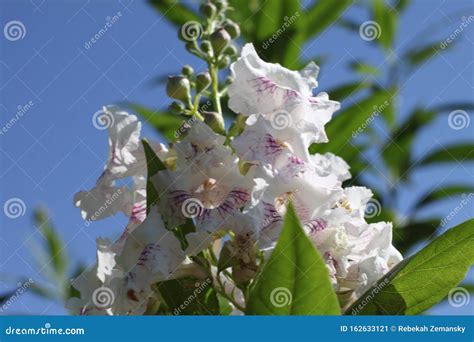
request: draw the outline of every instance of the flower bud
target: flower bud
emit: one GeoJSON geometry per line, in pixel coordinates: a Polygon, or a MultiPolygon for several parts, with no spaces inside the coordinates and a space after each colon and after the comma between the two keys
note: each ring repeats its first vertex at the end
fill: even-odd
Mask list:
{"type": "Polygon", "coordinates": [[[188,76],[192,75],[194,71],[192,67],[188,65],[185,65],[182,69],[182,73],[187,76],[188,76]]]}
{"type": "Polygon", "coordinates": [[[217,11],[216,6],[211,3],[207,2],[209,3],[202,4],[200,8],[201,13],[207,18],[211,18],[215,15],[216,11],[217,11]]]}
{"type": "Polygon", "coordinates": [[[224,29],[228,32],[232,39],[238,38],[240,35],[240,27],[235,23],[229,20],[229,22],[228,23],[224,25],[224,29]]]}
{"type": "Polygon", "coordinates": [[[202,41],[201,45],[200,46],[200,47],[203,52],[208,53],[210,50],[211,52],[211,44],[210,42],[206,40],[207,41],[202,41]]]}
{"type": "Polygon", "coordinates": [[[225,134],[225,132],[224,123],[221,115],[215,112],[211,112],[203,111],[202,113],[204,117],[204,122],[216,132],[216,133],[221,134],[225,134]]]}
{"type": "Polygon", "coordinates": [[[188,102],[190,98],[190,82],[186,77],[182,76],[169,76],[166,89],[167,95],[172,98],[183,101],[184,102],[188,102]]]}
{"type": "Polygon", "coordinates": [[[233,56],[237,55],[237,50],[235,46],[231,45],[230,45],[224,50],[224,54],[229,56],[233,56]]]}
{"type": "Polygon", "coordinates": [[[216,55],[220,54],[220,52],[224,50],[229,44],[231,40],[231,37],[228,32],[224,29],[219,29],[217,30],[211,34],[210,39],[211,44],[215,54],[216,55]]]}
{"type": "Polygon", "coordinates": [[[230,75],[226,77],[225,81],[225,85],[229,85],[233,83],[234,79],[234,77],[230,75]]]}
{"type": "Polygon", "coordinates": [[[206,72],[201,73],[196,76],[196,92],[199,93],[208,88],[211,83],[211,78],[209,72],[205,71],[206,72]]]}
{"type": "Polygon", "coordinates": [[[181,114],[184,110],[185,109],[183,105],[180,103],[175,101],[170,104],[169,109],[172,113],[177,114],[181,114]]]}
{"type": "Polygon", "coordinates": [[[230,58],[228,56],[224,56],[224,58],[223,58],[218,62],[217,66],[219,69],[223,69],[227,67],[230,63],[230,58]]]}
{"type": "Polygon", "coordinates": [[[228,5],[227,0],[215,0],[213,1],[217,9],[218,10],[220,11],[227,8],[228,5]]]}

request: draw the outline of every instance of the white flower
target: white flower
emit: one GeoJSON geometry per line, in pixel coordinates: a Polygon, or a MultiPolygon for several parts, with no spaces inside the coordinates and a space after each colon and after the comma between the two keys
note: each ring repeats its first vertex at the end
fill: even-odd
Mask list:
{"type": "Polygon", "coordinates": [[[208,128],[203,123],[192,126],[184,140],[176,144],[177,162],[177,167],[175,171],[161,171],[153,180],[157,188],[162,192],[160,207],[166,221],[171,226],[183,224],[187,218],[195,219],[198,229],[210,232],[224,228],[226,219],[251,202],[253,188],[256,183],[249,173],[245,176],[240,173],[239,166],[239,160],[233,155],[231,149],[223,145],[223,139],[208,128]]]}
{"type": "MultiPolygon", "coordinates": [[[[140,140],[141,124],[135,115],[131,115],[113,106],[103,107],[103,111],[112,117],[111,124],[108,128],[109,136],[109,154],[105,168],[94,188],[88,191],[81,191],[74,195],[74,205],[80,209],[82,217],[86,220],[91,221],[102,219],[121,211],[134,222],[142,222],[146,214],[146,175],[147,171],[146,160],[140,140]],[[132,186],[115,187],[115,181],[128,177],[132,177],[132,186]]],[[[165,158],[168,151],[164,145],[151,143],[159,158],[165,158]]]]}
{"type": "Polygon", "coordinates": [[[325,92],[313,97],[312,89],[317,86],[316,78],[319,68],[312,62],[306,68],[300,71],[291,71],[278,64],[266,63],[259,58],[252,44],[246,44],[242,50],[241,57],[230,66],[235,80],[228,88],[229,100],[229,108],[235,112],[246,115],[257,114],[263,114],[269,119],[277,120],[276,116],[283,115],[290,116],[282,119],[292,122],[295,127],[299,127],[301,132],[312,131],[313,137],[306,137],[307,141],[315,142],[320,141],[328,141],[324,132],[324,126],[331,118],[333,112],[339,109],[339,102],[330,101],[325,92]]]}

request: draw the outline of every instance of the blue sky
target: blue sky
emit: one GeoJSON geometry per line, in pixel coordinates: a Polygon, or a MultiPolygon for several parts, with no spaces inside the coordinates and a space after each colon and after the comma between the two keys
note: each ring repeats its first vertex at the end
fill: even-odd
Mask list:
{"type": "MultiPolygon", "coordinates": [[[[43,241],[31,222],[33,209],[41,205],[48,208],[52,220],[66,244],[72,265],[92,262],[95,257],[95,240],[97,236],[116,237],[125,225],[126,217],[118,216],[85,227],[77,209],[71,204],[74,192],[92,187],[103,167],[107,152],[107,134],[93,127],[92,117],[103,105],[126,102],[140,103],[153,108],[165,108],[169,103],[162,86],[157,86],[156,77],[178,72],[183,64],[190,64],[200,71],[204,67],[202,62],[186,53],[174,29],[153,9],[143,1],[50,1],[0,0],[0,27],[14,20],[20,21],[25,29],[24,38],[14,41],[7,40],[4,33],[0,38],[0,126],[5,126],[21,106],[30,105],[30,109],[0,137],[0,205],[12,198],[20,198],[25,204],[25,215],[12,219],[0,214],[0,294],[14,287],[17,277],[26,276],[42,281],[31,255],[32,245],[43,241]],[[88,49],[84,45],[116,14],[120,17],[101,38],[88,49]]],[[[456,47],[423,65],[402,87],[399,121],[417,104],[434,105],[446,102],[464,102],[472,98],[474,82],[473,63],[474,21],[456,39],[456,47]]],[[[322,67],[319,79],[320,90],[326,90],[357,78],[347,66],[353,60],[364,60],[383,66],[384,57],[377,48],[338,26],[333,26],[304,48],[304,56],[326,55],[327,61],[322,67]]],[[[446,39],[461,23],[461,17],[474,15],[472,2],[467,0],[449,1],[425,1],[415,1],[402,16],[395,52],[417,44],[411,38],[419,36],[425,41],[446,39]]],[[[474,185],[474,168],[472,163],[417,171],[406,186],[401,188],[402,196],[399,206],[402,213],[413,199],[446,179],[446,183],[464,182],[474,185]]],[[[448,127],[447,116],[440,116],[422,132],[415,144],[415,157],[435,147],[459,140],[473,142],[474,121],[466,129],[455,131],[448,127]]],[[[66,314],[60,303],[50,303],[27,292],[11,305],[7,313],[36,314],[66,314]]],[[[433,313],[468,314],[474,312],[474,299],[470,305],[456,309],[443,304],[432,310],[433,313]]],[[[448,214],[459,202],[461,198],[454,198],[422,213],[428,217],[432,213],[448,214]]],[[[471,202],[467,209],[461,212],[448,223],[448,228],[473,216],[474,208],[471,202]]],[[[367,20],[365,12],[354,5],[343,16],[367,20]]],[[[154,131],[145,125],[142,135],[156,138],[154,131]]]]}

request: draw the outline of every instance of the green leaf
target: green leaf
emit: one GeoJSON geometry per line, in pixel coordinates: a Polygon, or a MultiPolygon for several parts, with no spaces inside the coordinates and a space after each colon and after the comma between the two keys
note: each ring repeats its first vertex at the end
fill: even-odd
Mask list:
{"type": "Polygon", "coordinates": [[[412,247],[421,242],[425,241],[431,237],[435,233],[437,229],[440,225],[440,218],[434,218],[421,221],[411,222],[402,227],[395,228],[393,232],[394,245],[403,253],[407,251],[412,247]]]}
{"type": "Polygon", "coordinates": [[[290,203],[285,219],[283,230],[275,248],[251,291],[246,310],[246,314],[257,315],[331,315],[340,314],[338,301],[329,279],[328,271],[322,258],[315,249],[303,230],[294,209],[290,203]]]}
{"type": "Polygon", "coordinates": [[[397,21],[397,11],[393,9],[389,6],[385,4],[383,0],[373,0],[373,20],[380,25],[380,36],[378,41],[385,50],[391,50],[394,39],[396,31],[397,21]]]}
{"type": "Polygon", "coordinates": [[[453,196],[464,195],[474,193],[474,187],[470,186],[462,185],[454,185],[448,186],[442,188],[438,188],[435,190],[429,192],[420,198],[422,199],[415,205],[415,209],[418,209],[424,206],[430,205],[434,202],[448,198],[452,198],[453,196]]]}
{"type": "Polygon", "coordinates": [[[380,74],[380,69],[373,65],[366,63],[354,61],[350,64],[350,68],[354,71],[361,74],[366,75],[371,75],[376,76],[380,74]]]}
{"type": "MultiPolygon", "coordinates": [[[[422,64],[428,60],[436,54],[445,50],[440,48],[439,42],[435,42],[437,43],[432,43],[426,46],[416,48],[407,52],[401,59],[408,62],[410,65],[415,66],[422,64]]],[[[455,45],[453,44],[447,46],[450,48],[455,45]]]]}
{"type": "Polygon", "coordinates": [[[460,145],[449,146],[445,148],[443,147],[438,150],[432,152],[426,156],[417,163],[418,166],[422,166],[435,163],[456,162],[471,161],[474,157],[474,146],[471,144],[464,144],[460,145]]]}
{"type": "MultiPolygon", "coordinates": [[[[66,279],[65,275],[68,265],[68,257],[61,239],[51,223],[45,210],[41,209],[36,209],[34,213],[34,218],[35,224],[45,240],[45,247],[48,257],[47,263],[51,265],[56,277],[59,279],[66,279]]],[[[40,266],[44,267],[47,265],[42,265],[40,266]]]]}
{"type": "Polygon", "coordinates": [[[338,1],[317,1],[304,12],[305,39],[308,39],[322,32],[327,28],[337,21],[337,20],[352,2],[351,0],[340,0],[338,1]]]}
{"type": "Polygon", "coordinates": [[[199,280],[192,278],[180,278],[157,283],[157,287],[167,307],[168,312],[174,315],[217,315],[220,313],[219,304],[216,294],[212,286],[212,280],[208,278],[204,280],[199,280]]]}
{"type": "Polygon", "coordinates": [[[351,83],[346,83],[335,88],[328,90],[328,93],[332,101],[333,100],[338,101],[342,101],[347,98],[356,94],[360,91],[366,89],[370,87],[370,83],[368,82],[349,82],[351,83]]]}
{"type": "Polygon", "coordinates": [[[237,258],[233,257],[233,255],[230,249],[229,248],[229,243],[226,242],[221,250],[218,261],[217,269],[218,267],[218,272],[220,272],[228,268],[233,266],[238,265],[239,261],[237,258]]]}
{"type": "Polygon", "coordinates": [[[142,143],[143,145],[146,158],[147,166],[147,182],[146,186],[147,202],[147,214],[148,214],[153,205],[157,204],[159,200],[159,193],[155,188],[152,181],[150,179],[154,176],[160,171],[166,169],[166,168],[149,144],[146,139],[142,139],[142,143]]]}
{"type": "Polygon", "coordinates": [[[418,314],[428,309],[443,299],[451,289],[457,286],[464,278],[468,270],[474,263],[474,218],[449,230],[444,234],[432,241],[429,245],[413,256],[399,264],[356,301],[346,312],[346,314],[371,315],[413,315],[418,314]]]}
{"type": "Polygon", "coordinates": [[[183,122],[182,118],[176,115],[167,112],[159,111],[155,111],[136,104],[131,104],[130,107],[135,111],[143,118],[153,127],[161,134],[169,140],[173,142],[177,140],[176,133],[181,126],[183,122]]]}
{"type": "Polygon", "coordinates": [[[389,91],[382,89],[377,89],[373,94],[343,110],[332,120],[327,124],[326,131],[330,141],[326,144],[313,144],[310,148],[310,153],[318,153],[332,152],[340,156],[345,159],[351,159],[352,155],[359,152],[350,142],[354,136],[370,128],[371,123],[377,116],[386,114],[382,110],[380,114],[375,109],[379,108],[386,107],[386,104],[391,102],[394,95],[393,90],[389,91]]]}
{"type": "Polygon", "coordinates": [[[185,5],[181,3],[177,0],[148,0],[151,5],[159,11],[171,22],[176,25],[180,27],[187,22],[192,21],[200,21],[199,16],[195,12],[185,5]]]}

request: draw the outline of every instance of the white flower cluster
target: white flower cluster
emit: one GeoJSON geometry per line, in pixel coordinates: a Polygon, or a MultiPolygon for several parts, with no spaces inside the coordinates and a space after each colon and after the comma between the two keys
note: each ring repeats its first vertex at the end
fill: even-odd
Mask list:
{"type": "MultiPolygon", "coordinates": [[[[268,256],[274,247],[279,236],[288,204],[292,202],[308,236],[325,261],[335,290],[354,299],[403,258],[392,245],[392,224],[384,222],[369,225],[364,218],[365,207],[372,195],[371,191],[362,187],[342,188],[342,182],[350,178],[349,167],[342,159],[330,153],[310,155],[307,148],[313,143],[328,142],[324,127],[340,104],[330,100],[325,92],[314,96],[312,91],[317,85],[318,68],[313,62],[299,72],[261,61],[251,43],[243,47],[241,56],[231,67],[234,80],[228,90],[230,110],[248,117],[243,132],[230,142],[197,119],[183,138],[168,150],[163,144],[153,144],[154,151],[167,167],[151,179],[159,195],[159,203],[146,216],[146,159],[139,138],[141,126],[136,117],[113,107],[104,108],[114,119],[109,131],[110,154],[104,171],[93,190],[76,194],[75,205],[80,208],[84,219],[103,218],[122,210],[131,220],[116,243],[103,239],[98,240],[97,265],[75,280],[74,285],[81,293],[81,297],[73,299],[67,304],[74,312],[84,314],[142,314],[159,299],[152,287],[156,282],[183,277],[205,278],[209,272],[194,262],[191,257],[217,243],[224,232],[233,231],[234,243],[224,242],[243,262],[239,271],[233,272],[234,277],[248,280],[255,276],[256,257],[252,250],[255,245],[268,256]],[[186,248],[169,229],[185,224],[191,218],[197,230],[186,235],[186,248]],[[108,288],[114,295],[113,301],[104,306],[96,289],[108,288]],[[114,182],[132,176],[134,186],[117,188],[114,182]],[[97,215],[98,210],[119,188],[121,195],[97,215]]],[[[218,279],[243,307],[243,296],[232,284],[239,279],[218,279]]],[[[214,268],[210,275],[219,278],[214,268]]]]}

